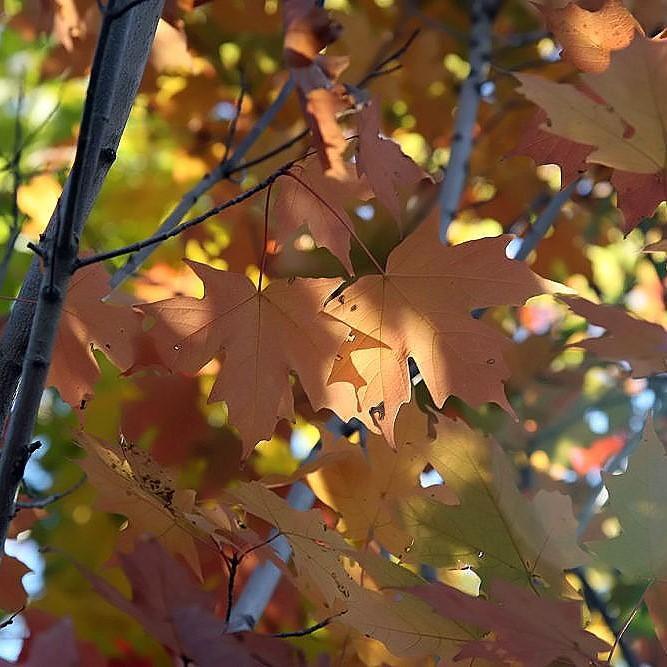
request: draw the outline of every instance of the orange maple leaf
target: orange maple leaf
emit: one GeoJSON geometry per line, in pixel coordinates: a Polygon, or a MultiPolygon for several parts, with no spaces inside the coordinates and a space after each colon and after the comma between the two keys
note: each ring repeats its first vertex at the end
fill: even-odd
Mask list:
{"type": "Polygon", "coordinates": [[[175,372],[196,373],[212,358],[219,357],[222,361],[222,367],[209,396],[210,402],[223,400],[227,403],[231,422],[240,432],[247,456],[258,441],[271,437],[276,424],[281,418],[294,419],[290,371],[296,372],[315,410],[339,401],[347,411],[354,402],[352,387],[327,385],[336,354],[349,332],[349,327],[320,312],[325,299],[338,285],[339,279],[302,279],[274,281],[260,292],[246,276],[214,269],[203,264],[186,261],[205,285],[205,298],[181,297],[139,306],[143,312],[157,319],[151,334],[164,364],[175,372]]]}
{"type": "MultiPolygon", "coordinates": [[[[530,297],[553,290],[557,284],[540,278],[523,263],[508,259],[504,251],[512,237],[503,236],[472,241],[453,247],[444,247],[437,243],[437,232],[432,224],[424,224],[390,253],[385,274],[363,276],[327,305],[325,311],[357,332],[354,341],[338,354],[365,379],[366,385],[358,389],[361,414],[356,415],[373,430],[380,429],[393,444],[393,426],[400,406],[409,401],[411,387],[408,369],[408,358],[413,357],[436,405],[441,406],[450,395],[456,395],[474,407],[492,401],[512,413],[504,391],[503,382],[510,374],[502,354],[508,342],[496,329],[472,317],[472,310],[497,305],[521,305],[530,297]]],[[[346,374],[338,372],[337,379],[343,379],[346,374]]]]}

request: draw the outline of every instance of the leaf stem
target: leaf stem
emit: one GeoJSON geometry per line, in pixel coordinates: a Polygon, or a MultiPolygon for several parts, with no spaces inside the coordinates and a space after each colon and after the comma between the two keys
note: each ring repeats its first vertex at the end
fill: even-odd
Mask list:
{"type": "Polygon", "coordinates": [[[258,283],[258,292],[262,292],[262,284],[266,266],[268,239],[269,215],[270,199],[273,185],[273,181],[268,187],[265,201],[264,216],[264,232],[262,253],[258,283]]]}

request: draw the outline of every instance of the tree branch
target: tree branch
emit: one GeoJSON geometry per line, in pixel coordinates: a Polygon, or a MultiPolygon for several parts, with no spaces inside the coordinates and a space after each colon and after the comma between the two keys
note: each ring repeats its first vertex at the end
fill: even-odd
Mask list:
{"type": "MultiPolygon", "coordinates": [[[[93,133],[101,136],[102,150],[84,189],[79,192],[80,214],[82,219],[86,218],[92,207],[115,157],[116,151],[138,89],[150,50],[157,22],[161,13],[162,0],[154,0],[114,21],[109,30],[109,51],[117,56],[102,63],[100,77],[102,91],[112,102],[113,113],[106,120],[98,116],[93,133]]],[[[0,429],[4,423],[12,403],[21,372],[32,321],[34,316],[41,279],[41,259],[35,258],[24,281],[14,307],[0,339],[0,429]]],[[[46,240],[52,237],[57,223],[53,215],[45,233],[46,240]]],[[[64,187],[63,199],[71,187],[71,175],[64,187]]]]}
{"type": "Polygon", "coordinates": [[[22,605],[21,608],[11,614],[4,620],[0,624],[0,629],[3,629],[13,624],[14,620],[26,609],[25,605],[22,605]]]}
{"type": "Polygon", "coordinates": [[[638,667],[641,663],[635,655],[634,652],[617,626],[616,619],[612,617],[605,603],[594,588],[590,585],[584,568],[579,567],[571,570],[580,580],[585,601],[590,609],[598,611],[615,638],[615,645],[618,644],[626,664],[630,667],[638,667]]]}
{"type": "Polygon", "coordinates": [[[470,64],[470,72],[461,89],[458,101],[458,105],[449,161],[441,188],[440,199],[440,242],[447,244],[448,229],[458,210],[460,200],[469,170],[469,160],[474,141],[473,135],[481,96],[481,89],[488,71],[492,42],[492,24],[502,0],[471,0],[471,23],[469,60],[470,64]]]}
{"type": "Polygon", "coordinates": [[[50,224],[52,230],[42,244],[48,251],[47,269],[40,278],[38,268],[32,277],[34,262],[24,284],[32,285],[38,299],[31,322],[25,356],[20,376],[21,380],[0,458],[0,554],[4,553],[4,545],[10,522],[14,514],[16,495],[31,453],[30,442],[46,380],[66,292],[78,251],[78,240],[99,187],[96,181],[98,166],[108,149],[109,130],[116,133],[119,140],[138,86],[162,9],[163,0],[146,0],[136,12],[127,11],[120,19],[113,16],[118,0],[110,0],[101,27],[91,71],[74,162],[65,190],[50,224]],[[139,32],[143,32],[143,41],[132,43],[139,32]],[[120,94],[123,104],[120,109],[116,102],[120,94]]]}

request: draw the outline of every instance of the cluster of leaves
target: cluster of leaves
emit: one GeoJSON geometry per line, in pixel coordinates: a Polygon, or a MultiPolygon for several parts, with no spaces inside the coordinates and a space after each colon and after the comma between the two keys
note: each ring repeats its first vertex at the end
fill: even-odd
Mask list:
{"type": "MultiPolygon", "coordinates": [[[[667,10],[659,0],[456,2],[363,2],[167,0],[146,72],[114,165],[83,233],[83,249],[67,292],[35,435],[42,442],[25,473],[0,570],[0,607],[8,614],[0,639],[18,637],[15,655],[23,665],[429,665],[437,662],[539,665],[665,661],[667,612],[662,596],[667,579],[667,454],[664,446],[667,356],[665,160],[667,10]],[[473,66],[482,11],[494,16],[488,82],[479,87],[473,66]],[[470,119],[472,154],[457,162],[464,94],[477,96],[478,116],[470,119]],[[458,174],[466,184],[457,201],[436,203],[444,183],[458,174]],[[440,212],[456,207],[447,245],[439,243],[440,212]]],[[[6,0],[0,42],[2,164],[0,277],[8,320],[35,248],[52,214],[69,170],[101,9],[93,0],[6,0]]]]}

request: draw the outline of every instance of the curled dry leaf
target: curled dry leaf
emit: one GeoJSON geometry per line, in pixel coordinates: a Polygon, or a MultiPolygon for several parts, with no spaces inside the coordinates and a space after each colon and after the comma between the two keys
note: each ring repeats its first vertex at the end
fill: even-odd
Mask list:
{"type": "Polygon", "coordinates": [[[403,207],[400,198],[400,192],[409,188],[428,176],[411,158],[404,154],[397,143],[381,135],[379,110],[377,104],[371,102],[358,114],[359,124],[359,140],[357,150],[357,172],[366,176],[375,195],[400,225],[402,218],[403,207]]]}
{"type": "Polygon", "coordinates": [[[122,439],[119,445],[108,444],[85,433],[79,433],[77,441],[87,454],[80,464],[97,493],[97,506],[103,511],[121,514],[127,518],[129,524],[122,532],[121,546],[127,548],[144,534],[155,536],[166,549],[183,557],[197,574],[201,574],[195,539],[210,545],[234,543],[237,538],[242,541],[230,514],[221,505],[214,508],[199,507],[195,503],[195,491],[191,489],[178,489],[168,472],[156,464],[148,453],[122,439]]]}
{"type": "Polygon", "coordinates": [[[356,175],[353,164],[344,164],[345,177],[329,178],[323,171],[318,159],[313,155],[291,169],[292,176],[286,176],[280,179],[276,186],[278,191],[273,209],[275,219],[274,232],[277,242],[283,244],[293,237],[296,232],[305,225],[309,230],[317,247],[324,247],[336,256],[349,274],[353,274],[353,267],[349,258],[350,248],[350,238],[354,233],[354,224],[345,209],[346,202],[353,198],[367,199],[371,194],[365,180],[356,175]]]}

